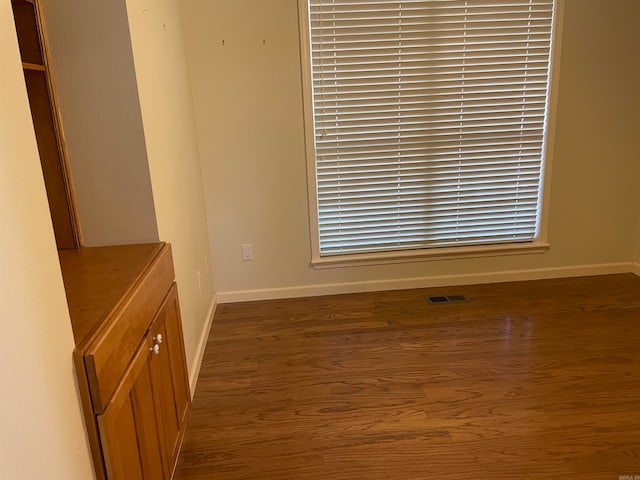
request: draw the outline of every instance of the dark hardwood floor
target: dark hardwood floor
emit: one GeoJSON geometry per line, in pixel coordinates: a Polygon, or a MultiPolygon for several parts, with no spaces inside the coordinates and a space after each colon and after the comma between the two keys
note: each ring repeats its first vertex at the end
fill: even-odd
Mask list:
{"type": "Polygon", "coordinates": [[[175,480],[273,480],[546,479],[601,479],[640,478],[640,279],[631,274],[450,288],[411,290],[219,305],[211,331],[175,480]],[[424,301],[427,294],[467,294],[471,302],[433,305],[424,301]]]}

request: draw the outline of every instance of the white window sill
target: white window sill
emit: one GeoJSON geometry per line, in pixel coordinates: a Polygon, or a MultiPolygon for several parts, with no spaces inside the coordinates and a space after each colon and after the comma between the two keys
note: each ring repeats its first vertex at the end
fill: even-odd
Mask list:
{"type": "Polygon", "coordinates": [[[547,242],[535,242],[477,246],[437,248],[376,253],[337,255],[323,257],[319,256],[312,258],[311,264],[314,269],[323,269],[405,263],[411,262],[469,258],[543,253],[549,250],[550,246],[547,242]]]}

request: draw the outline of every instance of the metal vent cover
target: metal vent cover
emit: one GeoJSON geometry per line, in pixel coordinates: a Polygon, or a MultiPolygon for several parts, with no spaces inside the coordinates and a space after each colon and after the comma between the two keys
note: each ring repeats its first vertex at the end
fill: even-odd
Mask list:
{"type": "Polygon", "coordinates": [[[426,297],[429,303],[433,304],[454,303],[468,302],[471,300],[463,294],[453,294],[455,295],[433,296],[428,296],[426,297]]]}

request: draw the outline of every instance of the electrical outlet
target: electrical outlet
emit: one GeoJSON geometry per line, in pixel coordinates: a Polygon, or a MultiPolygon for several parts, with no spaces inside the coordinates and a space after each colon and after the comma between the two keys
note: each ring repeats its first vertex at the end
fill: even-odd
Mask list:
{"type": "Polygon", "coordinates": [[[242,260],[245,261],[252,261],[254,258],[253,252],[253,248],[252,244],[242,244],[242,260]]]}

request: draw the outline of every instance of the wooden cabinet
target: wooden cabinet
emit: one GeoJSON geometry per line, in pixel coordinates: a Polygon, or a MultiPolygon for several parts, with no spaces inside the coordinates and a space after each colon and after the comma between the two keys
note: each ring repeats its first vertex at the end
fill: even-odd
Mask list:
{"type": "Polygon", "coordinates": [[[46,2],[39,0],[11,0],[26,86],[56,242],[58,247],[75,342],[74,360],[97,477],[101,480],[167,480],[171,478],[183,436],[190,401],[179,305],[170,245],[163,243],[82,248],[63,131],[50,66],[49,54],[41,7],[46,2]]]}
{"type": "Polygon", "coordinates": [[[59,252],[76,343],[74,355],[85,412],[85,417],[98,478],[112,480],[167,480],[171,478],[183,436],[190,404],[181,320],[170,245],[158,244],[87,248],[59,252]]]}
{"type": "Polygon", "coordinates": [[[162,243],[82,248],[63,131],[50,66],[49,54],[41,7],[46,2],[39,0],[11,0],[26,86],[56,242],[58,247],[75,342],[74,360],[84,409],[86,426],[98,480],[167,480],[171,478],[183,436],[190,401],[179,305],[170,245],[162,243]]]}
{"type": "Polygon", "coordinates": [[[75,208],[72,200],[72,191],[61,125],[49,63],[49,55],[38,0],[12,0],[12,5],[25,80],[45,184],[56,241],[58,249],[70,249],[80,247],[75,208]]]}

